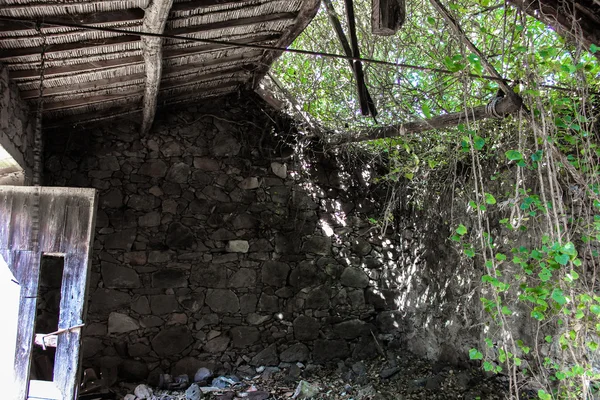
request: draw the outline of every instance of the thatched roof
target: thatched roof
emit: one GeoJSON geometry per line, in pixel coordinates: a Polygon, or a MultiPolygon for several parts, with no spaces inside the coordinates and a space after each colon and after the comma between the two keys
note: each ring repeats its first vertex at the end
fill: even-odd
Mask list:
{"type": "MultiPolygon", "coordinates": [[[[147,74],[149,58],[139,35],[100,31],[54,25],[40,25],[12,20],[0,20],[0,62],[7,66],[24,99],[32,104],[36,104],[39,94],[42,52],[45,47],[44,90],[44,119],[46,126],[70,123],[141,111],[144,94],[149,81],[147,74]]],[[[319,0],[174,0],[167,17],[164,34],[283,47],[287,47],[312,19],[319,4],[319,0]]],[[[236,91],[241,85],[251,85],[265,74],[278,53],[270,50],[164,39],[162,45],[162,69],[157,99],[159,105],[217,96],[236,91]]],[[[124,29],[130,31],[142,31],[148,6],[168,0],[1,0],[0,16],[36,19],[52,22],[124,29]]]]}

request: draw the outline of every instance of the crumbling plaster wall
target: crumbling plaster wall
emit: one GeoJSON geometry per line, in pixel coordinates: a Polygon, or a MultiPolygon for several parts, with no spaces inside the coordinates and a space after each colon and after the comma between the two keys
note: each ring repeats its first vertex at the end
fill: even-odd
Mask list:
{"type": "Polygon", "coordinates": [[[373,221],[381,215],[386,189],[374,187],[363,178],[370,167],[347,161],[308,142],[290,158],[289,146],[277,141],[291,131],[290,125],[250,94],[240,100],[234,97],[162,112],[149,135],[141,138],[136,125],[123,121],[65,132],[47,132],[46,169],[47,185],[96,187],[100,192],[88,319],[84,339],[84,362],[126,379],[139,380],[164,372],[193,374],[198,366],[210,366],[219,370],[252,373],[252,367],[301,361],[319,363],[351,358],[365,359],[377,356],[379,346],[402,346],[427,357],[460,361],[478,335],[475,330],[463,330],[472,316],[469,299],[470,266],[459,266],[453,251],[444,244],[448,235],[442,224],[406,209],[383,236],[373,221]]]}
{"type": "Polygon", "coordinates": [[[28,179],[32,177],[33,159],[33,139],[35,124],[28,107],[21,99],[16,84],[10,80],[8,71],[4,66],[0,64],[0,146],[13,158],[23,171],[8,177],[0,176],[0,184],[19,184],[28,183],[28,179]]]}

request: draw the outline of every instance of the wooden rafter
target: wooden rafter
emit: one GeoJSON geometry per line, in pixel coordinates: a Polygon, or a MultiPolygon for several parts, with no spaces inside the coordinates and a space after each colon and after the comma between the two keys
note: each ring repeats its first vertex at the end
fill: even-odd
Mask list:
{"type": "MultiPolygon", "coordinates": [[[[156,110],[158,93],[162,72],[162,45],[163,39],[158,37],[141,36],[142,48],[145,66],[146,80],[143,102],[143,118],[141,131],[144,136],[151,128],[156,110]]],[[[145,11],[143,26],[143,31],[151,33],[162,34],[164,31],[173,0],[152,0],[151,4],[145,11]]]]}
{"type": "Polygon", "coordinates": [[[467,121],[473,122],[490,118],[497,118],[496,115],[503,116],[507,116],[516,112],[520,109],[520,103],[515,105],[509,97],[502,97],[496,102],[492,112],[490,105],[480,106],[457,112],[434,117],[429,119],[425,119],[417,120],[405,123],[378,128],[365,130],[352,134],[340,134],[326,139],[328,143],[336,145],[374,140],[388,138],[395,138],[410,134],[418,134],[429,130],[442,129],[456,126],[467,121]]]}
{"type": "MultiPolygon", "coordinates": [[[[323,0],[330,21],[343,49],[346,56],[353,57],[352,49],[344,32],[340,21],[330,0],[323,0]]],[[[374,103],[364,81],[364,76],[362,80],[363,86],[358,88],[359,97],[362,92],[366,98],[368,111],[373,117],[377,117],[377,111],[374,103]]],[[[355,69],[356,65],[354,61],[350,60],[348,61],[350,68],[358,81],[357,75],[359,71],[355,69]]],[[[362,67],[360,71],[362,74],[362,67]]]]}

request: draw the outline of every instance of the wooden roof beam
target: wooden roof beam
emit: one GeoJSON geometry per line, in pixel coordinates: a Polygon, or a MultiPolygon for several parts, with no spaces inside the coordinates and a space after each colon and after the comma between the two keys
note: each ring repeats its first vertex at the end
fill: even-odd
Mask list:
{"type": "Polygon", "coordinates": [[[150,0],[101,0],[74,2],[66,2],[63,0],[47,1],[39,2],[34,6],[30,4],[4,5],[0,8],[0,15],[4,16],[33,18],[38,17],[52,17],[56,16],[99,13],[137,8],[146,8],[150,0]]]}
{"type": "MultiPolygon", "coordinates": [[[[156,111],[158,93],[162,72],[162,60],[163,48],[162,50],[163,39],[159,37],[155,37],[141,36],[143,56],[145,65],[146,81],[143,102],[143,115],[141,133],[145,136],[149,131],[152,125],[156,111]]],[[[165,28],[170,10],[174,0],[154,0],[145,11],[142,31],[152,33],[160,34],[164,33],[165,28]]]]}

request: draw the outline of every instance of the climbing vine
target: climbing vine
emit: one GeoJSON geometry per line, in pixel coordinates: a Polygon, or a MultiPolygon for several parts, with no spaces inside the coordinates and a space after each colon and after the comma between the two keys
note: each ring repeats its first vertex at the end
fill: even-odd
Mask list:
{"type": "MultiPolygon", "coordinates": [[[[453,233],[449,239],[481,270],[480,299],[485,326],[480,346],[470,349],[469,358],[480,362],[485,371],[507,375],[513,398],[527,398],[523,390],[530,389],[540,399],[588,399],[600,392],[600,257],[600,99],[598,46],[581,47],[582,40],[568,41],[515,7],[490,4],[488,0],[466,1],[450,2],[449,8],[469,38],[523,100],[523,107],[517,115],[501,120],[474,121],[466,111],[464,122],[456,127],[350,145],[344,149],[351,154],[357,147],[388,163],[388,172],[373,179],[412,188],[414,206],[425,208],[426,200],[445,192],[452,191],[453,205],[464,204],[469,218],[449,212],[453,233]],[[459,185],[459,176],[469,178],[459,185]]],[[[498,92],[498,82],[488,78],[481,59],[469,50],[427,2],[408,2],[408,21],[397,35],[388,39],[370,35],[370,1],[356,0],[360,44],[365,57],[409,64],[430,69],[395,68],[387,65],[366,65],[367,84],[379,110],[378,121],[360,117],[351,72],[344,60],[308,59],[285,54],[274,70],[304,110],[327,127],[347,132],[369,126],[397,124],[483,105],[498,92]]],[[[342,53],[322,11],[295,44],[298,48],[342,53]]],[[[337,2],[338,13],[343,15],[343,2],[337,2]]]]}

